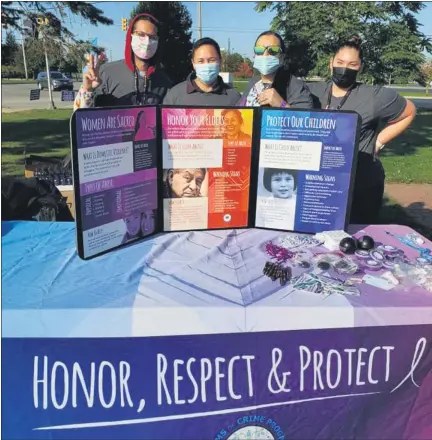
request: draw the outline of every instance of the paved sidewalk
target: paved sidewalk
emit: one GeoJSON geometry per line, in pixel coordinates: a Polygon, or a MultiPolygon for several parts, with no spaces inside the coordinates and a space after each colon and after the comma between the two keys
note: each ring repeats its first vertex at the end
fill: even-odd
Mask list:
{"type": "Polygon", "coordinates": [[[409,216],[424,226],[432,229],[432,184],[410,184],[386,183],[385,191],[388,196],[399,203],[405,210],[409,216]]]}

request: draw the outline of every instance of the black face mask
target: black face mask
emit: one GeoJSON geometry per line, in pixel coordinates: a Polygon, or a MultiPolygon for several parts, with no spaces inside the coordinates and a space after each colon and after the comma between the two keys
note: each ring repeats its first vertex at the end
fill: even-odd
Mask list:
{"type": "Polygon", "coordinates": [[[358,70],[342,67],[333,67],[332,72],[332,81],[338,86],[342,88],[348,88],[352,86],[356,82],[356,78],[358,73],[358,70]]]}

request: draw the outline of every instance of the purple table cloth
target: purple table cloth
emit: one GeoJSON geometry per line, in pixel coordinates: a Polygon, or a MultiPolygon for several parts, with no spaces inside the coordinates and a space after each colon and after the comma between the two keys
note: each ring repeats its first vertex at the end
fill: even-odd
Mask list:
{"type": "MultiPolygon", "coordinates": [[[[360,297],[335,295],[325,298],[278,285],[261,274],[267,257],[261,247],[266,241],[277,239],[281,232],[255,230],[197,232],[168,234],[85,263],[76,256],[73,224],[3,223],[2,311],[3,327],[3,438],[73,439],[108,438],[175,439],[302,439],[371,438],[432,439],[432,294],[420,287],[385,291],[362,283],[360,297]]],[[[386,234],[385,230],[405,236],[412,229],[391,225],[357,228],[358,235],[368,234],[376,240],[402,248],[411,259],[419,254],[386,234]]]]}

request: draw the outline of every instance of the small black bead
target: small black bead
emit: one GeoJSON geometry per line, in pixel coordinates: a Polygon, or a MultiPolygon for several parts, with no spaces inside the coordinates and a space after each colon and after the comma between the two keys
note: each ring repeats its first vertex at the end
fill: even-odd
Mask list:
{"type": "Polygon", "coordinates": [[[317,267],[323,270],[327,270],[331,268],[329,267],[331,267],[329,263],[325,261],[320,261],[317,266],[319,266],[317,267]]]}

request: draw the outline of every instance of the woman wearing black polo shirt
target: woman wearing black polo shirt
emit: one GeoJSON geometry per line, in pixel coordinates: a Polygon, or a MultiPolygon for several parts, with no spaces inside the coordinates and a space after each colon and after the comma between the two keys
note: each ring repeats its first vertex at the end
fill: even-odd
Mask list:
{"type": "Polygon", "coordinates": [[[221,60],[221,51],[217,42],[210,38],[202,38],[194,43],[192,51],[192,62],[194,70],[185,81],[173,87],[167,94],[164,100],[164,105],[212,106],[234,106],[240,98],[240,94],[233,88],[224,82],[221,76],[219,76],[221,60]]]}
{"type": "Polygon", "coordinates": [[[389,142],[394,139],[406,130],[414,119],[416,111],[413,103],[407,100],[391,89],[380,86],[374,86],[358,83],[356,79],[359,72],[363,66],[363,55],[361,47],[361,41],[358,37],[354,37],[339,45],[330,61],[330,67],[332,74],[332,79],[325,83],[312,83],[308,84],[310,91],[319,101],[322,108],[337,110],[348,110],[355,111],[362,117],[358,159],[350,222],[360,224],[372,224],[377,222],[383,199],[385,176],[383,166],[377,156],[380,150],[389,142]]]}
{"type": "Polygon", "coordinates": [[[262,106],[280,108],[288,107],[309,109],[313,108],[313,100],[308,87],[291,73],[285,54],[285,45],[280,35],[272,31],[267,31],[260,34],[257,39],[254,46],[254,68],[260,72],[260,75],[252,78],[243,94],[238,106],[257,107],[262,106]]]}

